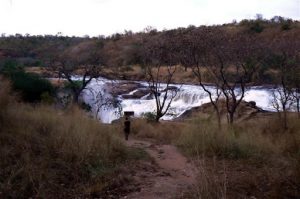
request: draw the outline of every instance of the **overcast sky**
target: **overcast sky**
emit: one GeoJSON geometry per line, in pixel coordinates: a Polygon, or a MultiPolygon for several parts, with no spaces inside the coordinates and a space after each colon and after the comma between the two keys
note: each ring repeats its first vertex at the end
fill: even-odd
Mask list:
{"type": "Polygon", "coordinates": [[[230,22],[234,19],[238,21],[245,18],[254,18],[257,13],[263,14],[264,18],[270,18],[276,15],[292,18],[298,20],[300,19],[300,0],[0,0],[0,33],[12,34],[19,33],[23,34],[27,33],[32,34],[54,34],[61,32],[65,35],[78,35],[76,36],[89,35],[93,36],[102,35],[107,35],[126,30],[141,31],[147,26],[153,26],[159,30],[180,27],[185,27],[192,24],[197,26],[201,25],[220,24],[230,22]]]}

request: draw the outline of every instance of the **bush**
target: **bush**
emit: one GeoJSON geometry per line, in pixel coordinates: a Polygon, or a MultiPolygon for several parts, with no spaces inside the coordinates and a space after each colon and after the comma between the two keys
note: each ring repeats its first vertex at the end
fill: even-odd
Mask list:
{"type": "Polygon", "coordinates": [[[156,113],[154,112],[145,112],[147,113],[143,113],[142,117],[144,118],[149,122],[154,122],[156,119],[156,113]]]}
{"type": "Polygon", "coordinates": [[[83,82],[79,80],[75,81],[73,81],[73,84],[68,81],[65,82],[64,87],[64,88],[69,89],[76,89],[76,90],[81,88],[83,82]]]}
{"type": "Polygon", "coordinates": [[[263,32],[264,28],[264,25],[263,27],[259,21],[253,21],[255,22],[251,23],[250,27],[250,31],[257,33],[259,33],[263,32]]]}
{"type": "Polygon", "coordinates": [[[11,80],[13,89],[17,91],[18,92],[20,92],[23,100],[29,102],[34,102],[41,101],[43,92],[44,93],[48,93],[50,95],[54,94],[54,89],[52,85],[48,80],[44,79],[43,79],[37,75],[25,72],[22,67],[18,66],[16,63],[8,62],[4,67],[1,72],[3,74],[11,80]]]}
{"type": "Polygon", "coordinates": [[[292,23],[288,21],[287,21],[283,22],[283,24],[281,26],[281,30],[286,31],[291,29],[291,27],[292,23]]]}
{"type": "Polygon", "coordinates": [[[48,93],[50,92],[43,92],[41,95],[41,102],[47,104],[53,104],[54,102],[54,98],[48,93]]]}
{"type": "Polygon", "coordinates": [[[42,61],[38,60],[36,60],[31,66],[39,67],[43,65],[42,61]]]}

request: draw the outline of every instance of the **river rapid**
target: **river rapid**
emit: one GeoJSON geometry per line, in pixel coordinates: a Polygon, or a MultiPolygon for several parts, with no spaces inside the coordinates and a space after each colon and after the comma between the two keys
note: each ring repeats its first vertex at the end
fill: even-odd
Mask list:
{"type": "MultiPolygon", "coordinates": [[[[156,109],[155,99],[151,95],[148,90],[148,86],[147,82],[139,81],[110,80],[103,78],[99,78],[92,81],[84,91],[81,96],[83,101],[91,106],[93,114],[104,123],[110,123],[115,120],[119,119],[124,111],[134,111],[134,117],[141,117],[148,112],[154,112],[156,109]],[[116,90],[120,90],[121,85],[134,84],[134,88],[123,89],[121,92],[115,92],[116,90]],[[138,97],[135,93],[139,93],[138,97]]],[[[200,106],[205,103],[210,102],[208,94],[199,86],[186,84],[181,85],[173,84],[170,87],[179,89],[178,90],[177,94],[173,100],[167,114],[160,119],[165,120],[171,120],[178,117],[191,108],[200,106]]],[[[276,111],[272,104],[272,94],[274,90],[271,87],[259,86],[248,87],[243,100],[248,101],[255,101],[258,107],[268,111],[276,111]]],[[[164,84],[160,84],[160,90],[163,91],[167,85],[164,84]]],[[[207,86],[208,90],[214,91],[214,86],[207,86]]],[[[168,101],[172,96],[168,96],[168,101]]]]}

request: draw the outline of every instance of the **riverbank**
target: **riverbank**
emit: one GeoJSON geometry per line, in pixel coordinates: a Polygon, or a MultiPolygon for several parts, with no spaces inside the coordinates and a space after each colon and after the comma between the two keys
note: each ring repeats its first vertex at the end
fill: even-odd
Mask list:
{"type": "MultiPolygon", "coordinates": [[[[102,71],[101,77],[112,80],[138,81],[142,81],[146,82],[147,78],[145,70],[142,66],[132,65],[134,66],[114,67],[104,67],[102,71]]],[[[198,79],[195,76],[191,68],[189,66],[186,70],[183,66],[177,66],[177,70],[172,79],[172,84],[180,84],[199,85],[198,79]]],[[[35,73],[43,77],[48,78],[58,78],[58,73],[55,72],[44,67],[25,67],[26,71],[31,73],[35,73]]],[[[259,83],[252,82],[249,86],[258,86],[268,88],[273,88],[273,84],[259,83]]],[[[209,86],[213,85],[208,77],[210,76],[204,70],[204,78],[203,80],[204,84],[209,86]]],[[[166,67],[162,67],[160,73],[163,76],[167,76],[168,72],[166,67]]],[[[82,70],[73,71],[75,75],[83,75],[82,70]]],[[[276,71],[272,71],[269,73],[276,73],[276,71]]]]}
{"type": "Polygon", "coordinates": [[[219,130],[212,110],[207,109],[205,116],[194,115],[188,120],[155,123],[142,119],[133,119],[131,123],[131,133],[128,142],[124,141],[122,133],[123,122],[105,125],[96,120],[87,117],[86,113],[75,107],[64,110],[58,110],[51,106],[43,104],[26,104],[16,101],[15,96],[11,94],[8,84],[0,84],[0,154],[3,159],[0,164],[0,196],[4,198],[36,197],[57,198],[178,198],[184,199],[207,198],[298,198],[300,194],[300,164],[299,160],[300,142],[300,124],[296,114],[288,114],[288,129],[283,128],[276,112],[260,117],[255,116],[229,126],[225,121],[219,130]]]}
{"type": "MultiPolygon", "coordinates": [[[[299,160],[300,132],[299,120],[295,114],[291,114],[288,118],[289,127],[286,131],[281,124],[282,124],[276,113],[272,113],[242,121],[240,121],[232,126],[223,123],[222,128],[218,128],[213,116],[209,117],[195,117],[191,120],[178,122],[161,122],[160,124],[150,123],[140,119],[132,121],[133,129],[134,139],[147,140],[152,140],[153,146],[158,148],[167,145],[173,145],[177,146],[180,152],[185,155],[194,166],[196,170],[196,182],[192,188],[187,190],[181,198],[294,198],[300,197],[300,164],[299,160]]],[[[163,150],[160,156],[164,156],[163,150]]]]}
{"type": "Polygon", "coordinates": [[[110,186],[118,180],[118,174],[123,167],[144,157],[143,153],[138,150],[128,148],[122,141],[122,136],[117,126],[109,126],[99,123],[99,121],[89,118],[86,113],[75,106],[64,110],[58,109],[48,104],[40,103],[32,104],[21,102],[19,98],[10,89],[10,84],[1,78],[0,86],[0,198],[93,198],[97,196],[101,196],[101,192],[108,186],[110,186]]]}
{"type": "MultiPolygon", "coordinates": [[[[119,106],[122,107],[123,111],[135,111],[135,117],[142,117],[151,114],[156,110],[156,106],[154,98],[149,89],[147,82],[143,81],[124,80],[116,79],[99,78],[98,80],[92,80],[82,95],[83,102],[91,107],[93,114],[97,113],[102,122],[109,123],[120,118],[117,107],[102,107],[102,104],[107,104],[107,100],[114,98],[119,102],[119,106]],[[94,98],[98,96],[103,99],[94,98]]],[[[169,86],[178,90],[177,94],[174,98],[168,113],[161,118],[164,120],[170,120],[182,118],[189,114],[189,112],[196,112],[204,104],[210,102],[210,100],[206,92],[197,84],[179,84],[173,83],[169,86]]],[[[273,93],[274,85],[264,85],[260,86],[248,86],[245,93],[244,101],[250,102],[262,111],[277,111],[273,105],[273,93]]],[[[52,84],[62,86],[66,85],[66,81],[63,79],[50,78],[52,84]]],[[[206,84],[206,86],[209,90],[213,90],[215,87],[211,84],[206,84]]],[[[161,90],[165,89],[165,84],[161,83],[161,90]]],[[[295,109],[295,107],[291,107],[291,111],[295,109]]]]}

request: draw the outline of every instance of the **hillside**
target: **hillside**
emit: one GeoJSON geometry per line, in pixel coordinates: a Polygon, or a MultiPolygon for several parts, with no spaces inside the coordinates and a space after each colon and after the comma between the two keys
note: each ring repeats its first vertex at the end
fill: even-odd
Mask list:
{"type": "MultiPolygon", "coordinates": [[[[149,28],[143,32],[133,33],[129,30],[124,33],[119,33],[106,37],[96,37],[88,38],[70,37],[58,35],[54,36],[49,35],[41,36],[20,35],[0,37],[0,68],[7,60],[14,60],[19,64],[25,66],[47,66],[51,65],[51,60],[55,59],[59,53],[72,59],[76,59],[77,64],[87,65],[91,62],[91,58],[87,58],[86,52],[93,53],[92,57],[97,57],[99,65],[103,65],[106,71],[102,72],[107,76],[129,79],[144,79],[143,67],[147,61],[144,57],[145,48],[149,48],[157,42],[169,51],[174,51],[173,54],[179,54],[172,58],[172,63],[165,59],[161,64],[178,64],[184,66],[186,70],[194,64],[186,62],[185,58],[180,58],[179,51],[190,48],[189,44],[192,40],[200,50],[206,47],[196,43],[196,39],[217,41],[220,36],[228,34],[236,37],[240,37],[244,40],[251,37],[263,51],[267,50],[271,52],[274,50],[273,43],[282,38],[285,40],[300,41],[300,22],[280,17],[275,17],[271,19],[242,20],[241,22],[214,26],[190,26],[186,28],[180,28],[171,30],[159,31],[149,28]]],[[[189,72],[179,78],[182,82],[191,75],[189,72]]],[[[220,47],[228,45],[226,40],[224,44],[217,42],[216,45],[220,47]]],[[[264,82],[266,78],[261,77],[256,81],[264,82]]],[[[187,82],[194,82],[192,79],[187,82]]],[[[265,52],[261,51],[261,53],[269,53],[265,52]]],[[[268,67],[272,67],[270,63],[268,67]]]]}
{"type": "Polygon", "coordinates": [[[150,27],[141,32],[126,31],[106,37],[70,37],[60,35],[28,35],[0,36],[0,198],[90,198],[109,199],[134,198],[156,199],[283,198],[300,198],[300,22],[276,16],[269,20],[258,17],[254,20],[244,20],[221,25],[179,28],[171,30],[158,31],[150,27]]]}

